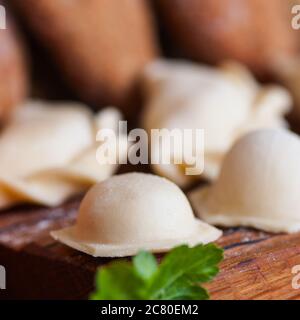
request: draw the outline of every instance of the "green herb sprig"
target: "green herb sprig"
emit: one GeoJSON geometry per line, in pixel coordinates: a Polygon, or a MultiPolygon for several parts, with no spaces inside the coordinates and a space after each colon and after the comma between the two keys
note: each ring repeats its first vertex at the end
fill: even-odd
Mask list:
{"type": "Polygon", "coordinates": [[[200,245],[190,248],[184,245],[175,248],[168,253],[162,260],[161,264],[158,264],[154,255],[148,252],[142,251],[132,259],[132,262],[119,260],[99,269],[96,275],[96,291],[89,297],[93,300],[151,300],[155,299],[160,300],[204,300],[209,299],[209,295],[206,289],[200,286],[200,285],[213,279],[219,271],[218,264],[223,260],[223,250],[212,243],[207,245],[200,245]]]}

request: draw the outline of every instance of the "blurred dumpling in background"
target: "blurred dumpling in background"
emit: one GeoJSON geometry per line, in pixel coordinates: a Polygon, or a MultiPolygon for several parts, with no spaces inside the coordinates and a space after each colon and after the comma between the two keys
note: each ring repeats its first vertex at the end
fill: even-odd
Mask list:
{"type": "Polygon", "coordinates": [[[212,0],[153,0],[162,18],[161,21],[167,32],[184,56],[205,62],[218,63],[226,59],[235,59],[245,64],[258,74],[270,73],[272,62],[281,56],[292,56],[297,52],[299,45],[296,40],[291,24],[290,3],[284,0],[212,0]]]}
{"type": "MultiPolygon", "coordinates": [[[[289,93],[282,87],[275,85],[263,86],[257,83],[249,71],[238,63],[228,62],[217,68],[180,61],[157,60],[146,67],[144,74],[144,86],[146,94],[146,105],[142,120],[142,124],[149,133],[151,129],[204,129],[204,152],[205,160],[203,176],[208,179],[215,179],[218,174],[223,157],[236,139],[250,130],[267,127],[285,127],[286,123],[283,116],[289,109],[291,105],[291,99],[289,93]]],[[[156,173],[167,177],[182,186],[188,185],[196,176],[187,176],[182,170],[185,165],[165,164],[154,164],[153,168],[156,173]]],[[[175,162],[177,158],[182,158],[182,154],[170,154],[170,158],[175,162]]],[[[157,144],[153,147],[161,148],[157,144]]],[[[171,148],[170,153],[175,152],[171,148]]],[[[192,142],[190,148],[193,148],[192,142]]]]}
{"type": "MultiPolygon", "coordinates": [[[[121,116],[115,108],[107,108],[95,116],[84,105],[76,103],[48,103],[40,101],[29,101],[14,113],[10,121],[0,133],[0,209],[10,207],[19,203],[33,203],[51,206],[58,205],[71,196],[83,191],[92,185],[111,176],[118,168],[118,164],[99,164],[96,159],[96,153],[100,143],[96,143],[96,134],[98,130],[106,128],[113,129],[117,124],[121,116]]],[[[127,148],[122,148],[120,157],[127,156],[127,148]]],[[[115,144],[110,144],[113,152],[119,152],[115,148],[115,144]]],[[[118,137],[121,143],[126,141],[118,137]]]]}
{"type": "Polygon", "coordinates": [[[151,13],[145,0],[100,0],[78,1],[48,0],[13,0],[12,2],[27,22],[40,41],[48,48],[59,65],[70,86],[78,96],[87,102],[96,106],[114,105],[121,106],[127,105],[132,96],[138,76],[144,65],[155,57],[157,51],[157,47],[151,13]]]}
{"type": "MultiPolygon", "coordinates": [[[[0,121],[10,116],[13,111],[25,98],[27,94],[28,85],[28,79],[25,54],[21,41],[17,33],[16,27],[8,14],[7,13],[6,22],[6,29],[0,29],[0,76],[1,80],[0,85],[0,121]]],[[[1,0],[0,4],[2,4],[1,0]]]]}

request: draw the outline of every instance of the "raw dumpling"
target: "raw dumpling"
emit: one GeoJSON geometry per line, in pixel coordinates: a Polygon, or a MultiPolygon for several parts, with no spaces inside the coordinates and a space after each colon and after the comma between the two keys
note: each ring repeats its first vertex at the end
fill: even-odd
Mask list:
{"type": "MultiPolygon", "coordinates": [[[[287,126],[282,116],[289,110],[291,103],[291,98],[288,92],[280,86],[260,86],[249,72],[242,65],[232,62],[225,63],[218,69],[186,62],[173,62],[160,60],[148,65],[144,74],[147,102],[146,109],[143,115],[142,122],[148,133],[152,129],[204,129],[204,143],[205,163],[203,177],[213,180],[217,177],[222,159],[235,140],[244,133],[258,128],[271,127],[282,127],[287,126]]],[[[183,169],[186,165],[178,166],[174,164],[168,165],[152,165],[155,172],[167,177],[182,186],[189,184],[195,176],[186,176],[183,169]]],[[[171,160],[175,160],[178,155],[170,154],[171,160]]]]}
{"type": "Polygon", "coordinates": [[[195,218],[190,205],[184,193],[173,183],[163,178],[149,174],[135,173],[130,173],[112,177],[94,186],[87,194],[81,204],[78,217],[75,226],[52,232],[53,237],[71,247],[94,256],[111,257],[135,255],[141,249],[157,252],[164,252],[179,244],[185,244],[194,245],[200,243],[207,243],[218,239],[221,235],[221,231],[195,218]]]}
{"type": "Polygon", "coordinates": [[[86,189],[93,184],[111,176],[117,169],[117,165],[99,165],[96,160],[96,153],[98,145],[96,141],[96,131],[102,127],[110,127],[112,121],[118,123],[119,117],[115,109],[109,108],[101,112],[95,118],[84,105],[73,103],[60,103],[52,104],[39,101],[30,101],[16,112],[11,120],[0,134],[0,208],[8,207],[21,202],[28,202],[52,206],[60,204],[70,196],[86,189]],[[110,122],[108,117],[110,115],[110,122]]]}
{"type": "Polygon", "coordinates": [[[300,140],[297,135],[282,129],[266,129],[253,132],[240,139],[233,147],[226,157],[223,164],[219,178],[212,186],[201,188],[191,193],[190,198],[197,215],[209,223],[225,226],[249,226],[273,232],[295,232],[300,231],[300,199],[299,195],[300,185],[300,140]]]}

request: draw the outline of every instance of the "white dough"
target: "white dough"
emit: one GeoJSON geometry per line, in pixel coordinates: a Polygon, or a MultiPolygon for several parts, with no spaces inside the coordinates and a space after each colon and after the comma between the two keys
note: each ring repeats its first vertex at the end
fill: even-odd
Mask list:
{"type": "Polygon", "coordinates": [[[230,226],[249,226],[273,232],[295,232],[300,231],[300,199],[299,195],[300,185],[300,139],[297,135],[282,129],[265,129],[250,133],[238,141],[229,152],[224,161],[219,178],[212,186],[201,188],[192,192],[189,196],[197,214],[207,222],[215,225],[230,226]]]}
{"type": "Polygon", "coordinates": [[[118,165],[100,165],[96,160],[96,152],[99,145],[96,141],[96,131],[102,127],[116,127],[119,119],[117,110],[110,108],[102,111],[94,118],[91,112],[83,105],[75,103],[48,103],[40,101],[29,101],[27,104],[18,109],[10,121],[0,134],[0,209],[12,206],[19,203],[27,202],[52,206],[60,204],[72,195],[85,190],[93,184],[108,178],[116,171],[118,165]]]}
{"type": "Polygon", "coordinates": [[[164,252],[179,244],[195,245],[199,243],[207,243],[218,239],[222,232],[194,217],[191,207],[184,193],[173,183],[163,178],[149,174],[137,173],[130,173],[112,177],[94,186],[86,195],[81,204],[75,226],[52,232],[53,237],[71,247],[94,256],[109,257],[117,257],[135,255],[138,251],[143,249],[155,252],[164,252]]]}
{"type": "MultiPolygon", "coordinates": [[[[160,129],[164,128],[171,129],[204,129],[204,143],[205,161],[203,177],[213,181],[218,175],[222,159],[235,140],[242,135],[251,130],[268,127],[283,127],[287,126],[282,116],[289,110],[291,103],[291,98],[288,92],[280,86],[262,86],[258,84],[248,70],[240,64],[230,62],[223,64],[219,69],[197,64],[179,61],[159,60],[148,65],[145,70],[144,77],[144,82],[147,99],[146,108],[142,118],[143,125],[149,133],[151,129],[160,129]]],[[[165,176],[183,187],[196,178],[192,176],[184,176],[184,168],[176,168],[176,164],[166,165],[153,165],[154,171],[161,175],[165,176]]],[[[171,154],[171,158],[175,159],[179,155],[171,154]]]]}

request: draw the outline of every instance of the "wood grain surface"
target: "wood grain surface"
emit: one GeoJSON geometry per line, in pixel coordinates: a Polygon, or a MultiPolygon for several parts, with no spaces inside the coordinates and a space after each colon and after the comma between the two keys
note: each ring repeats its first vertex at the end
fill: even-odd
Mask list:
{"type": "MultiPolygon", "coordinates": [[[[72,200],[64,206],[52,209],[38,208],[21,208],[1,213],[0,218],[0,263],[6,267],[7,275],[7,290],[0,290],[0,299],[85,299],[93,289],[94,275],[97,267],[109,262],[109,259],[96,259],[69,248],[53,240],[49,235],[49,231],[70,225],[74,222],[79,204],[80,198],[72,200]]],[[[206,285],[213,299],[300,299],[300,290],[292,289],[292,280],[294,276],[291,271],[294,265],[300,265],[300,234],[284,235],[273,235],[259,231],[241,228],[224,230],[224,235],[217,243],[225,249],[225,259],[221,265],[221,271],[214,281],[206,285]]]]}

